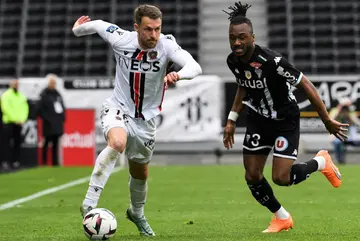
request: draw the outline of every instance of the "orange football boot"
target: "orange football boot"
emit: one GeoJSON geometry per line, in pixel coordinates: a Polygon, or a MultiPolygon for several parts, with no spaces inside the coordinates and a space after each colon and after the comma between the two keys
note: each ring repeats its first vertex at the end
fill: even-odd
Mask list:
{"type": "Polygon", "coordinates": [[[324,170],[321,171],[322,173],[335,188],[338,188],[341,184],[341,174],[339,170],[335,165],[332,160],[330,155],[329,155],[328,151],[324,150],[320,150],[317,154],[316,156],[321,156],[325,158],[325,166],[324,170]]]}
{"type": "Polygon", "coordinates": [[[288,230],[294,226],[292,218],[290,214],[289,218],[285,219],[279,219],[275,217],[271,219],[273,220],[270,222],[270,226],[266,229],[261,232],[266,233],[276,233],[281,231],[284,230],[288,231],[288,230]]]}

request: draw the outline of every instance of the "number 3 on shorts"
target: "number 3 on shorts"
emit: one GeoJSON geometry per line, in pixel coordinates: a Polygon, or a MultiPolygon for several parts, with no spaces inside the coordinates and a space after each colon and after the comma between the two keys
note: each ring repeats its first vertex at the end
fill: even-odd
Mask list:
{"type": "Polygon", "coordinates": [[[251,144],[255,147],[259,146],[259,142],[260,138],[261,138],[259,134],[255,133],[256,134],[252,134],[251,139],[251,144]]]}

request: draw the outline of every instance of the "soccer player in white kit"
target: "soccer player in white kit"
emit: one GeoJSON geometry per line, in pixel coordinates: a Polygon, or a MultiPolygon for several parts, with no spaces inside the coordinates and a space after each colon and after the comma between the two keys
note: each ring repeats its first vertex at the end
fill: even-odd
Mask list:
{"type": "Polygon", "coordinates": [[[82,16],[74,23],[73,32],[77,37],[96,33],[112,46],[116,61],[116,76],[115,86],[112,96],[105,100],[101,113],[101,122],[107,142],[107,146],[98,156],[92,173],[87,193],[80,209],[82,215],[96,207],[101,193],[121,153],[126,150],[126,154],[129,161],[130,178],[129,182],[130,196],[130,206],[126,212],[127,218],[136,225],[141,235],[150,236],[156,236],[143,214],[148,190],[147,185],[148,165],[153,153],[156,130],[155,118],[160,112],[166,86],[182,79],[191,79],[202,73],[201,67],[188,52],[182,49],[171,35],[161,35],[162,13],[157,7],[150,5],[139,5],[134,12],[134,25],[135,31],[124,30],[114,24],[99,20],[91,21],[88,16],[82,16]],[[169,62],[173,62],[182,67],[181,71],[166,73],[169,62]]]}

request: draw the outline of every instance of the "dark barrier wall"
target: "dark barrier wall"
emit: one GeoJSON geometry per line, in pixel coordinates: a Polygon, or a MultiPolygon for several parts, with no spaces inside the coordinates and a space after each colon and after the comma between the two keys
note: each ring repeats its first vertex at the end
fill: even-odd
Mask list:
{"type": "Polygon", "coordinates": [[[20,163],[22,167],[29,167],[36,166],[37,164],[37,144],[38,140],[37,133],[36,110],[36,102],[34,101],[28,100],[29,106],[29,117],[27,121],[23,124],[21,135],[22,133],[22,139],[20,159],[20,163]]]}
{"type": "Polygon", "coordinates": [[[25,8],[22,1],[9,1],[1,11],[0,22],[5,26],[11,26],[11,28],[2,28],[2,34],[0,34],[0,64],[1,68],[0,76],[44,76],[48,73],[55,73],[60,76],[104,76],[115,73],[115,59],[110,55],[111,47],[97,35],[93,35],[86,38],[78,38],[68,31],[77,18],[88,13],[92,19],[101,19],[113,23],[126,30],[133,31],[133,10],[139,4],[144,3],[158,5],[163,12],[163,18],[162,33],[174,35],[181,47],[189,51],[196,60],[198,56],[198,33],[199,5],[197,0],[151,0],[143,1],[123,0],[119,1],[107,0],[96,1],[90,0],[81,0],[68,5],[68,1],[56,1],[56,4],[28,4],[25,8]],[[31,29],[47,30],[46,35],[40,30],[38,34],[33,31],[25,31],[25,37],[22,42],[26,47],[23,52],[18,51],[20,42],[19,37],[24,28],[31,29]],[[29,17],[23,27],[22,21],[14,21],[22,18],[21,11],[14,11],[13,9],[23,9],[29,17]],[[22,65],[16,63],[21,53],[22,65]],[[45,16],[53,16],[47,21],[43,21],[45,16]],[[48,43],[45,48],[42,43],[48,43]],[[86,47],[91,45],[91,49],[86,47]]]}

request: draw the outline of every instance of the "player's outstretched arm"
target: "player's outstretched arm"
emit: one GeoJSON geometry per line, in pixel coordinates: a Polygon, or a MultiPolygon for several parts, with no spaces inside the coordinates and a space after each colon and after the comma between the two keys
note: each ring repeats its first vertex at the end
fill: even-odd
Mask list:
{"type": "Polygon", "coordinates": [[[88,16],[80,16],[74,24],[72,30],[75,36],[80,37],[78,36],[90,35],[96,33],[96,22],[95,24],[93,23],[97,21],[91,21],[90,17],[88,16]]]}
{"type": "Polygon", "coordinates": [[[80,16],[74,24],[72,29],[74,30],[76,28],[83,24],[91,21],[90,17],[88,16],[81,16],[81,18],[80,16]]]}
{"type": "Polygon", "coordinates": [[[184,79],[191,79],[201,74],[202,73],[202,69],[201,67],[187,51],[182,49],[174,40],[167,39],[165,43],[167,44],[167,49],[169,56],[170,60],[181,67],[181,69],[177,72],[171,72],[167,74],[164,78],[164,82],[167,84],[172,84],[179,80],[184,79]]]}
{"type": "Polygon", "coordinates": [[[243,88],[239,86],[238,87],[231,110],[229,114],[227,122],[224,129],[223,140],[224,147],[227,149],[232,148],[234,143],[234,137],[236,126],[236,121],[238,117],[240,112],[244,109],[244,106],[242,102],[245,96],[246,96],[246,92],[244,88],[243,88]]]}
{"type": "Polygon", "coordinates": [[[188,52],[184,50],[180,50],[179,52],[174,54],[171,59],[172,61],[182,67],[178,72],[171,72],[167,74],[164,78],[164,82],[168,84],[172,84],[179,80],[184,79],[191,79],[201,74],[202,73],[202,69],[201,67],[193,58],[188,52]]]}
{"type": "Polygon", "coordinates": [[[81,16],[74,24],[72,30],[75,36],[79,37],[82,36],[94,34],[96,33],[107,42],[111,44],[113,44],[118,41],[121,37],[119,34],[115,34],[116,30],[117,30],[121,29],[119,27],[111,23],[101,20],[91,20],[89,16],[81,16]]]}
{"type": "Polygon", "coordinates": [[[347,137],[346,133],[348,125],[350,124],[340,123],[333,119],[331,119],[327,111],[326,107],[322,101],[316,89],[312,83],[308,80],[306,76],[303,76],[300,82],[297,87],[302,88],[310,101],[315,108],[329,133],[332,134],[342,141],[344,141],[347,137]]]}

